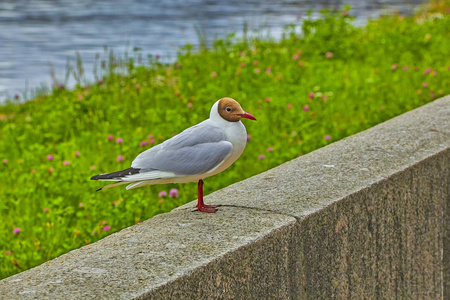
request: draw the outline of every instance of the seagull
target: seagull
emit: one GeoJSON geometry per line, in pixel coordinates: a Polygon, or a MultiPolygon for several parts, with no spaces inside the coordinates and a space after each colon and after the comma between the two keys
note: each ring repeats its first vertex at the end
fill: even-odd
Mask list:
{"type": "Polygon", "coordinates": [[[223,171],[236,161],[243,152],[247,141],[247,132],[240,119],[244,118],[257,121],[254,116],[245,112],[237,101],[228,97],[224,97],[215,102],[211,109],[209,119],[189,128],[169,139],[139,154],[133,161],[130,168],[112,173],[102,174],[93,176],[90,180],[118,181],[101,188],[96,191],[124,184],[128,184],[126,188],[128,190],[148,185],[174,183],[198,182],[198,201],[196,207],[199,212],[216,213],[218,205],[206,205],[203,201],[203,179],[214,175],[223,171]]]}

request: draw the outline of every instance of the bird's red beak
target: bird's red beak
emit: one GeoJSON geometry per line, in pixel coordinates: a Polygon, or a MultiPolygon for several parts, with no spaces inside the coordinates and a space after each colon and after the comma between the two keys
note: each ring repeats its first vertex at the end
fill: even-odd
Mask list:
{"type": "Polygon", "coordinates": [[[248,113],[243,113],[245,114],[240,114],[241,119],[242,118],[246,118],[249,119],[254,120],[256,121],[257,119],[252,115],[248,113]]]}

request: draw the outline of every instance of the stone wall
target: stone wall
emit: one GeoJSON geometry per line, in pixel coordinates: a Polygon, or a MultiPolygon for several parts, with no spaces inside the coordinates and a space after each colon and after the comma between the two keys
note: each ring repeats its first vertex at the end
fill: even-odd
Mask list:
{"type": "Polygon", "coordinates": [[[192,212],[193,202],[111,235],[95,243],[70,252],[42,265],[0,281],[0,298],[5,299],[251,299],[450,299],[450,95],[365,131],[293,160],[273,169],[213,193],[205,198],[207,203],[224,204],[216,214],[192,212]]]}

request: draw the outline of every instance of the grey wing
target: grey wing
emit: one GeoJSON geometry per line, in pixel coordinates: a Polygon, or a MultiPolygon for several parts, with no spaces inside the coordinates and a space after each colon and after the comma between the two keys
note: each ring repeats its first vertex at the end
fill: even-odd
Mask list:
{"type": "Polygon", "coordinates": [[[207,120],[186,130],[161,144],[154,147],[138,155],[132,164],[132,168],[140,168],[143,172],[155,170],[172,172],[176,175],[195,175],[204,173],[212,169],[218,165],[229,156],[233,148],[232,144],[226,140],[225,134],[221,128],[212,124],[207,120]]]}

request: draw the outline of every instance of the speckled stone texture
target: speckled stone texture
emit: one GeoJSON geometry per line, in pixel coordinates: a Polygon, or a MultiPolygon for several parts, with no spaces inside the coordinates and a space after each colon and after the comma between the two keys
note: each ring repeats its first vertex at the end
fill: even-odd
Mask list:
{"type": "Polygon", "coordinates": [[[100,241],[73,251],[37,267],[0,281],[0,299],[279,299],[450,299],[450,95],[396,118],[211,194],[204,198],[208,204],[224,204],[216,214],[192,212],[193,202],[109,236],[100,241]]]}

